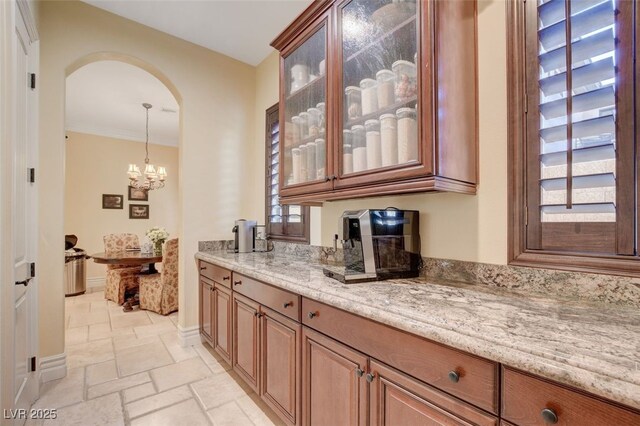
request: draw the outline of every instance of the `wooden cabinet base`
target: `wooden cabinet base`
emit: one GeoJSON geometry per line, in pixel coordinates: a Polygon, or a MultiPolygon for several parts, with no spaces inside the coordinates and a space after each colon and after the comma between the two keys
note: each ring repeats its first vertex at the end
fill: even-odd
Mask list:
{"type": "Polygon", "coordinates": [[[257,393],[259,392],[259,320],[259,304],[245,297],[234,293],[233,296],[233,313],[232,317],[233,331],[233,356],[232,367],[249,386],[257,393]]]}
{"type": "Polygon", "coordinates": [[[364,377],[364,373],[367,369],[367,356],[356,351],[304,326],[302,333],[302,407],[303,425],[339,425],[362,426],[367,425],[368,395],[368,385],[364,377]]]}
{"type": "Polygon", "coordinates": [[[456,399],[436,389],[422,383],[376,361],[371,360],[370,365],[371,382],[370,395],[370,425],[428,425],[432,424],[443,425],[465,425],[498,426],[498,418],[490,415],[470,405],[456,399]]]}

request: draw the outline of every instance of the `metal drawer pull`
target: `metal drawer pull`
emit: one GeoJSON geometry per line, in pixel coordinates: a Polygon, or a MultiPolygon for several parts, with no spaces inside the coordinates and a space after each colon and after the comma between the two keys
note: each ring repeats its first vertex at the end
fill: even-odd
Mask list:
{"type": "Polygon", "coordinates": [[[364,370],[360,369],[361,368],[356,368],[355,372],[357,377],[362,377],[364,374],[364,370]]]}
{"type": "Polygon", "coordinates": [[[227,276],[223,277],[223,280],[229,280],[230,278],[230,276],[227,276]]]}
{"type": "Polygon", "coordinates": [[[292,306],[293,306],[293,302],[287,302],[285,303],[284,303],[283,307],[286,308],[292,306]]]}
{"type": "Polygon", "coordinates": [[[556,424],[558,421],[558,416],[552,409],[546,408],[541,411],[541,415],[543,419],[544,422],[548,424],[556,424]]]}
{"type": "Polygon", "coordinates": [[[366,378],[367,382],[372,383],[375,378],[375,376],[373,374],[369,373],[366,376],[366,378]]]}
{"type": "Polygon", "coordinates": [[[449,380],[455,383],[459,382],[460,378],[459,374],[455,371],[450,371],[448,374],[449,380]]]}
{"type": "Polygon", "coordinates": [[[242,283],[242,281],[240,280],[238,281],[234,281],[234,285],[241,285],[242,283]]]}
{"type": "Polygon", "coordinates": [[[318,315],[316,312],[309,312],[308,314],[308,318],[311,319],[312,319],[318,315]]]}

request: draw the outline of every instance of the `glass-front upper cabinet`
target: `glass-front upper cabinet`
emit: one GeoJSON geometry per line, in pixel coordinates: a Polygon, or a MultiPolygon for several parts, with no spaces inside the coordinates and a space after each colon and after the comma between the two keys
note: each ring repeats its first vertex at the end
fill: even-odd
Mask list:
{"type": "Polygon", "coordinates": [[[359,175],[363,181],[386,178],[380,169],[385,168],[392,172],[420,163],[418,96],[419,85],[418,60],[420,56],[419,49],[418,16],[420,4],[415,1],[385,0],[352,0],[342,2],[338,8],[340,35],[340,45],[342,96],[338,152],[339,175],[341,179],[359,175]],[[367,173],[375,170],[375,174],[367,173]]]}
{"type": "Polygon", "coordinates": [[[328,178],[326,109],[327,89],[327,70],[326,66],[327,50],[327,22],[323,21],[317,28],[309,33],[283,57],[283,72],[281,76],[281,91],[283,110],[284,140],[281,187],[304,186],[321,182],[326,185],[331,183],[328,178]]]}

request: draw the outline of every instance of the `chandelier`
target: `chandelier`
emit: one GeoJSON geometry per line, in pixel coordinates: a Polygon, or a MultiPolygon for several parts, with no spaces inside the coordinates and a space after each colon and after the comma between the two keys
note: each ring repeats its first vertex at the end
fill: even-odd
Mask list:
{"type": "Polygon", "coordinates": [[[146,154],[144,162],[145,162],[145,169],[143,175],[136,164],[129,164],[128,172],[129,180],[129,186],[137,189],[152,190],[164,187],[167,174],[165,167],[161,166],[158,166],[157,171],[154,165],[149,163],[149,151],[148,147],[149,143],[149,110],[153,106],[147,102],[142,104],[146,111],[146,137],[145,146],[146,154]]]}

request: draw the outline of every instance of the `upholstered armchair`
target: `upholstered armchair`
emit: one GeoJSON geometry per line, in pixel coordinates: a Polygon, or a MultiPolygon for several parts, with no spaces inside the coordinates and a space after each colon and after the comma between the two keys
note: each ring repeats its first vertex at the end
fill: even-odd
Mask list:
{"type": "MultiPolygon", "coordinates": [[[[121,305],[125,302],[125,294],[128,290],[132,290],[138,286],[138,274],[141,272],[142,266],[120,265],[107,265],[107,271],[105,287],[105,298],[121,305]]],[[[123,251],[129,248],[136,248],[140,247],[139,239],[137,235],[133,234],[124,233],[122,234],[112,234],[104,236],[105,253],[123,251]]]]}
{"type": "Polygon", "coordinates": [[[162,270],[160,274],[144,275],[139,275],[139,295],[140,309],[150,310],[160,314],[165,315],[178,310],[178,238],[167,241],[164,246],[162,265],[162,270]]]}

